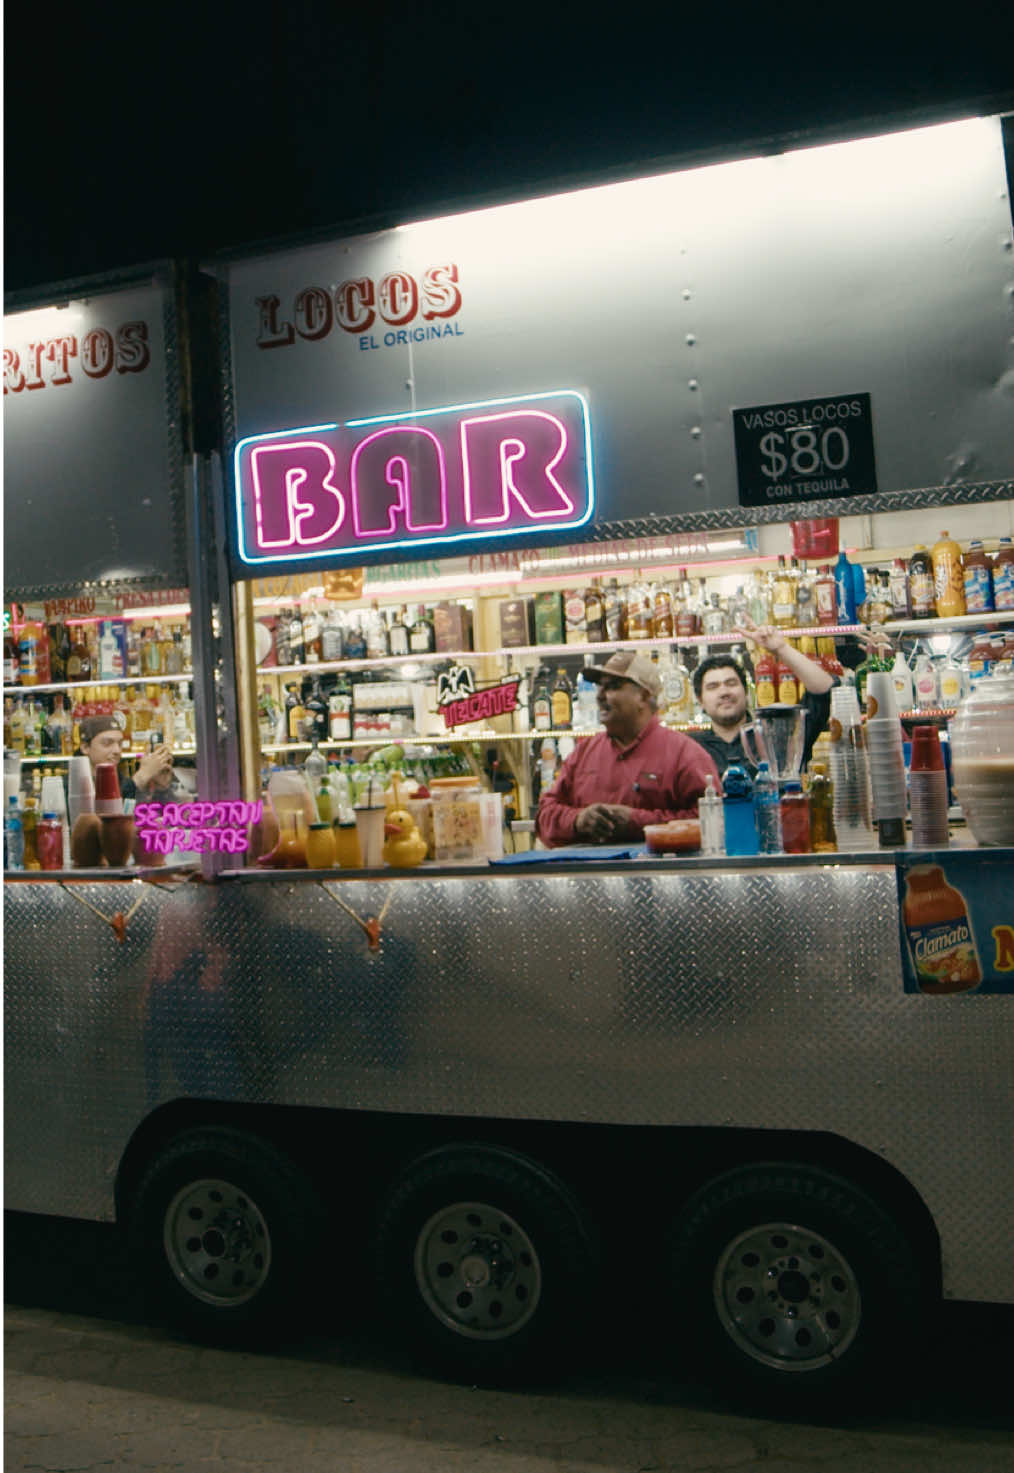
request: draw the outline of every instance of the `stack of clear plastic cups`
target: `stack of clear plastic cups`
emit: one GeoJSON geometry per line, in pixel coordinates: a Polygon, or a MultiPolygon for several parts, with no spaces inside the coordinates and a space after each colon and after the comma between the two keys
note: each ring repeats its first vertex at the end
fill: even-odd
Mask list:
{"type": "Polygon", "coordinates": [[[867,685],[867,712],[865,731],[869,760],[873,813],[881,847],[900,847],[904,845],[907,798],[902,726],[897,709],[893,680],[890,672],[870,672],[867,685]]]}
{"type": "Polygon", "coordinates": [[[909,784],[909,805],[912,835],[913,848],[943,848],[949,845],[947,777],[938,731],[934,726],[921,725],[914,727],[912,735],[912,755],[909,784]]]}
{"type": "Polygon", "coordinates": [[[833,817],[838,849],[842,851],[866,850],[877,845],[871,822],[869,775],[864,731],[855,687],[839,687],[831,691],[832,704],[829,731],[830,768],[833,787],[833,817]]]}

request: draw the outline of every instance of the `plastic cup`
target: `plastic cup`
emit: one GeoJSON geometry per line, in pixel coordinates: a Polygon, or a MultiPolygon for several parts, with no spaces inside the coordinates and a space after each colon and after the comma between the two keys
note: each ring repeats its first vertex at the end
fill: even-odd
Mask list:
{"type": "Polygon", "coordinates": [[[101,818],[123,815],[123,806],[116,766],[111,763],[101,763],[96,766],[94,779],[95,785],[94,810],[101,818]]]}
{"type": "Polygon", "coordinates": [[[386,809],[384,804],[371,807],[356,808],[355,812],[357,829],[363,866],[368,869],[381,867],[383,863],[384,824],[386,809]]]}
{"type": "Polygon", "coordinates": [[[896,720],[898,715],[895,689],[892,673],[887,671],[869,672],[866,688],[867,720],[892,717],[896,720]]]}

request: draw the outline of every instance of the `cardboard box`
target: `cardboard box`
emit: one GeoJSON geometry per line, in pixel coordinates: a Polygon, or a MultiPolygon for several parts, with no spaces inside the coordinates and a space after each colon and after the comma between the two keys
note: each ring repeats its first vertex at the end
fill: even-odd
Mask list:
{"type": "Polygon", "coordinates": [[[564,640],[564,615],[562,594],[558,591],[542,591],[534,595],[535,640],[536,644],[562,644],[564,640]]]}
{"type": "Polygon", "coordinates": [[[533,603],[529,597],[502,601],[499,607],[500,629],[500,643],[502,647],[511,648],[530,646],[535,644],[533,603]]]}
{"type": "Polygon", "coordinates": [[[459,602],[442,601],[434,607],[433,616],[435,647],[437,652],[469,651],[473,649],[472,636],[472,620],[471,611],[459,602]]]}

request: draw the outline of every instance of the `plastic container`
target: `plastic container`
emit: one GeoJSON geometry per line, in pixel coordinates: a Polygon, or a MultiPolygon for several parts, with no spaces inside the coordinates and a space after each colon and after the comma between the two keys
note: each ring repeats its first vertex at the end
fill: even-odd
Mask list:
{"type": "Polygon", "coordinates": [[[782,853],[782,842],[778,783],[772,775],[767,762],[761,761],[754,779],[753,792],[754,819],[757,832],[759,853],[782,853]]]}
{"type": "Polygon", "coordinates": [[[64,826],[60,817],[55,813],[45,811],[38,825],[36,839],[39,862],[42,870],[59,870],[63,868],[64,856],[64,826]]]}
{"type": "Polygon", "coordinates": [[[668,854],[692,852],[701,849],[702,831],[700,820],[676,819],[664,824],[645,826],[644,832],[648,851],[653,854],[668,854]]]}
{"type": "Polygon", "coordinates": [[[800,781],[791,780],[785,783],[780,802],[780,810],[783,852],[787,854],[811,852],[811,836],[809,803],[800,781]]]}
{"type": "Polygon", "coordinates": [[[946,529],[932,548],[931,555],[934,576],[935,610],[937,616],[947,618],[959,616],[966,612],[961,548],[946,529]]]}
{"type": "Polygon", "coordinates": [[[963,560],[963,589],[967,613],[982,613],[994,611],[994,595],[991,563],[984,551],[982,543],[979,539],[971,539],[968,551],[963,560]]]}
{"type": "Polygon", "coordinates": [[[948,786],[943,753],[937,729],[932,726],[924,725],[913,728],[909,777],[909,803],[912,844],[914,848],[940,848],[949,845],[948,812],[948,786]]]}
{"type": "Polygon", "coordinates": [[[714,856],[726,853],[725,840],[724,805],[722,795],[715,789],[715,777],[708,773],[705,792],[698,801],[698,811],[701,828],[701,847],[704,854],[714,856]]]}
{"type": "Polygon", "coordinates": [[[908,564],[909,586],[912,614],[914,618],[926,618],[935,616],[935,595],[932,558],[925,544],[917,543],[908,564]]]}
{"type": "Polygon", "coordinates": [[[798,559],[827,559],[835,556],[839,550],[839,518],[813,518],[791,522],[792,546],[792,555],[798,559]]]}
{"type": "Polygon", "coordinates": [[[759,851],[757,833],[753,815],[752,782],[743,767],[738,764],[729,764],[722,777],[726,854],[732,856],[756,855],[759,851]]]}
{"type": "Polygon", "coordinates": [[[952,772],[955,795],[969,828],[979,843],[987,845],[1014,845],[1014,674],[1002,673],[983,678],[961,704],[950,726],[952,772]]]}

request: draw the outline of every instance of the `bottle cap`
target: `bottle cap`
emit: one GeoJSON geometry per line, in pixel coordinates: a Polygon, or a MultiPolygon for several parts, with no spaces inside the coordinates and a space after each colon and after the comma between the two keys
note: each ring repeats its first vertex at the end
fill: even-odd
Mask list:
{"type": "Polygon", "coordinates": [[[792,793],[802,793],[802,784],[800,780],[790,779],[784,782],[782,786],[783,794],[792,793]]]}

